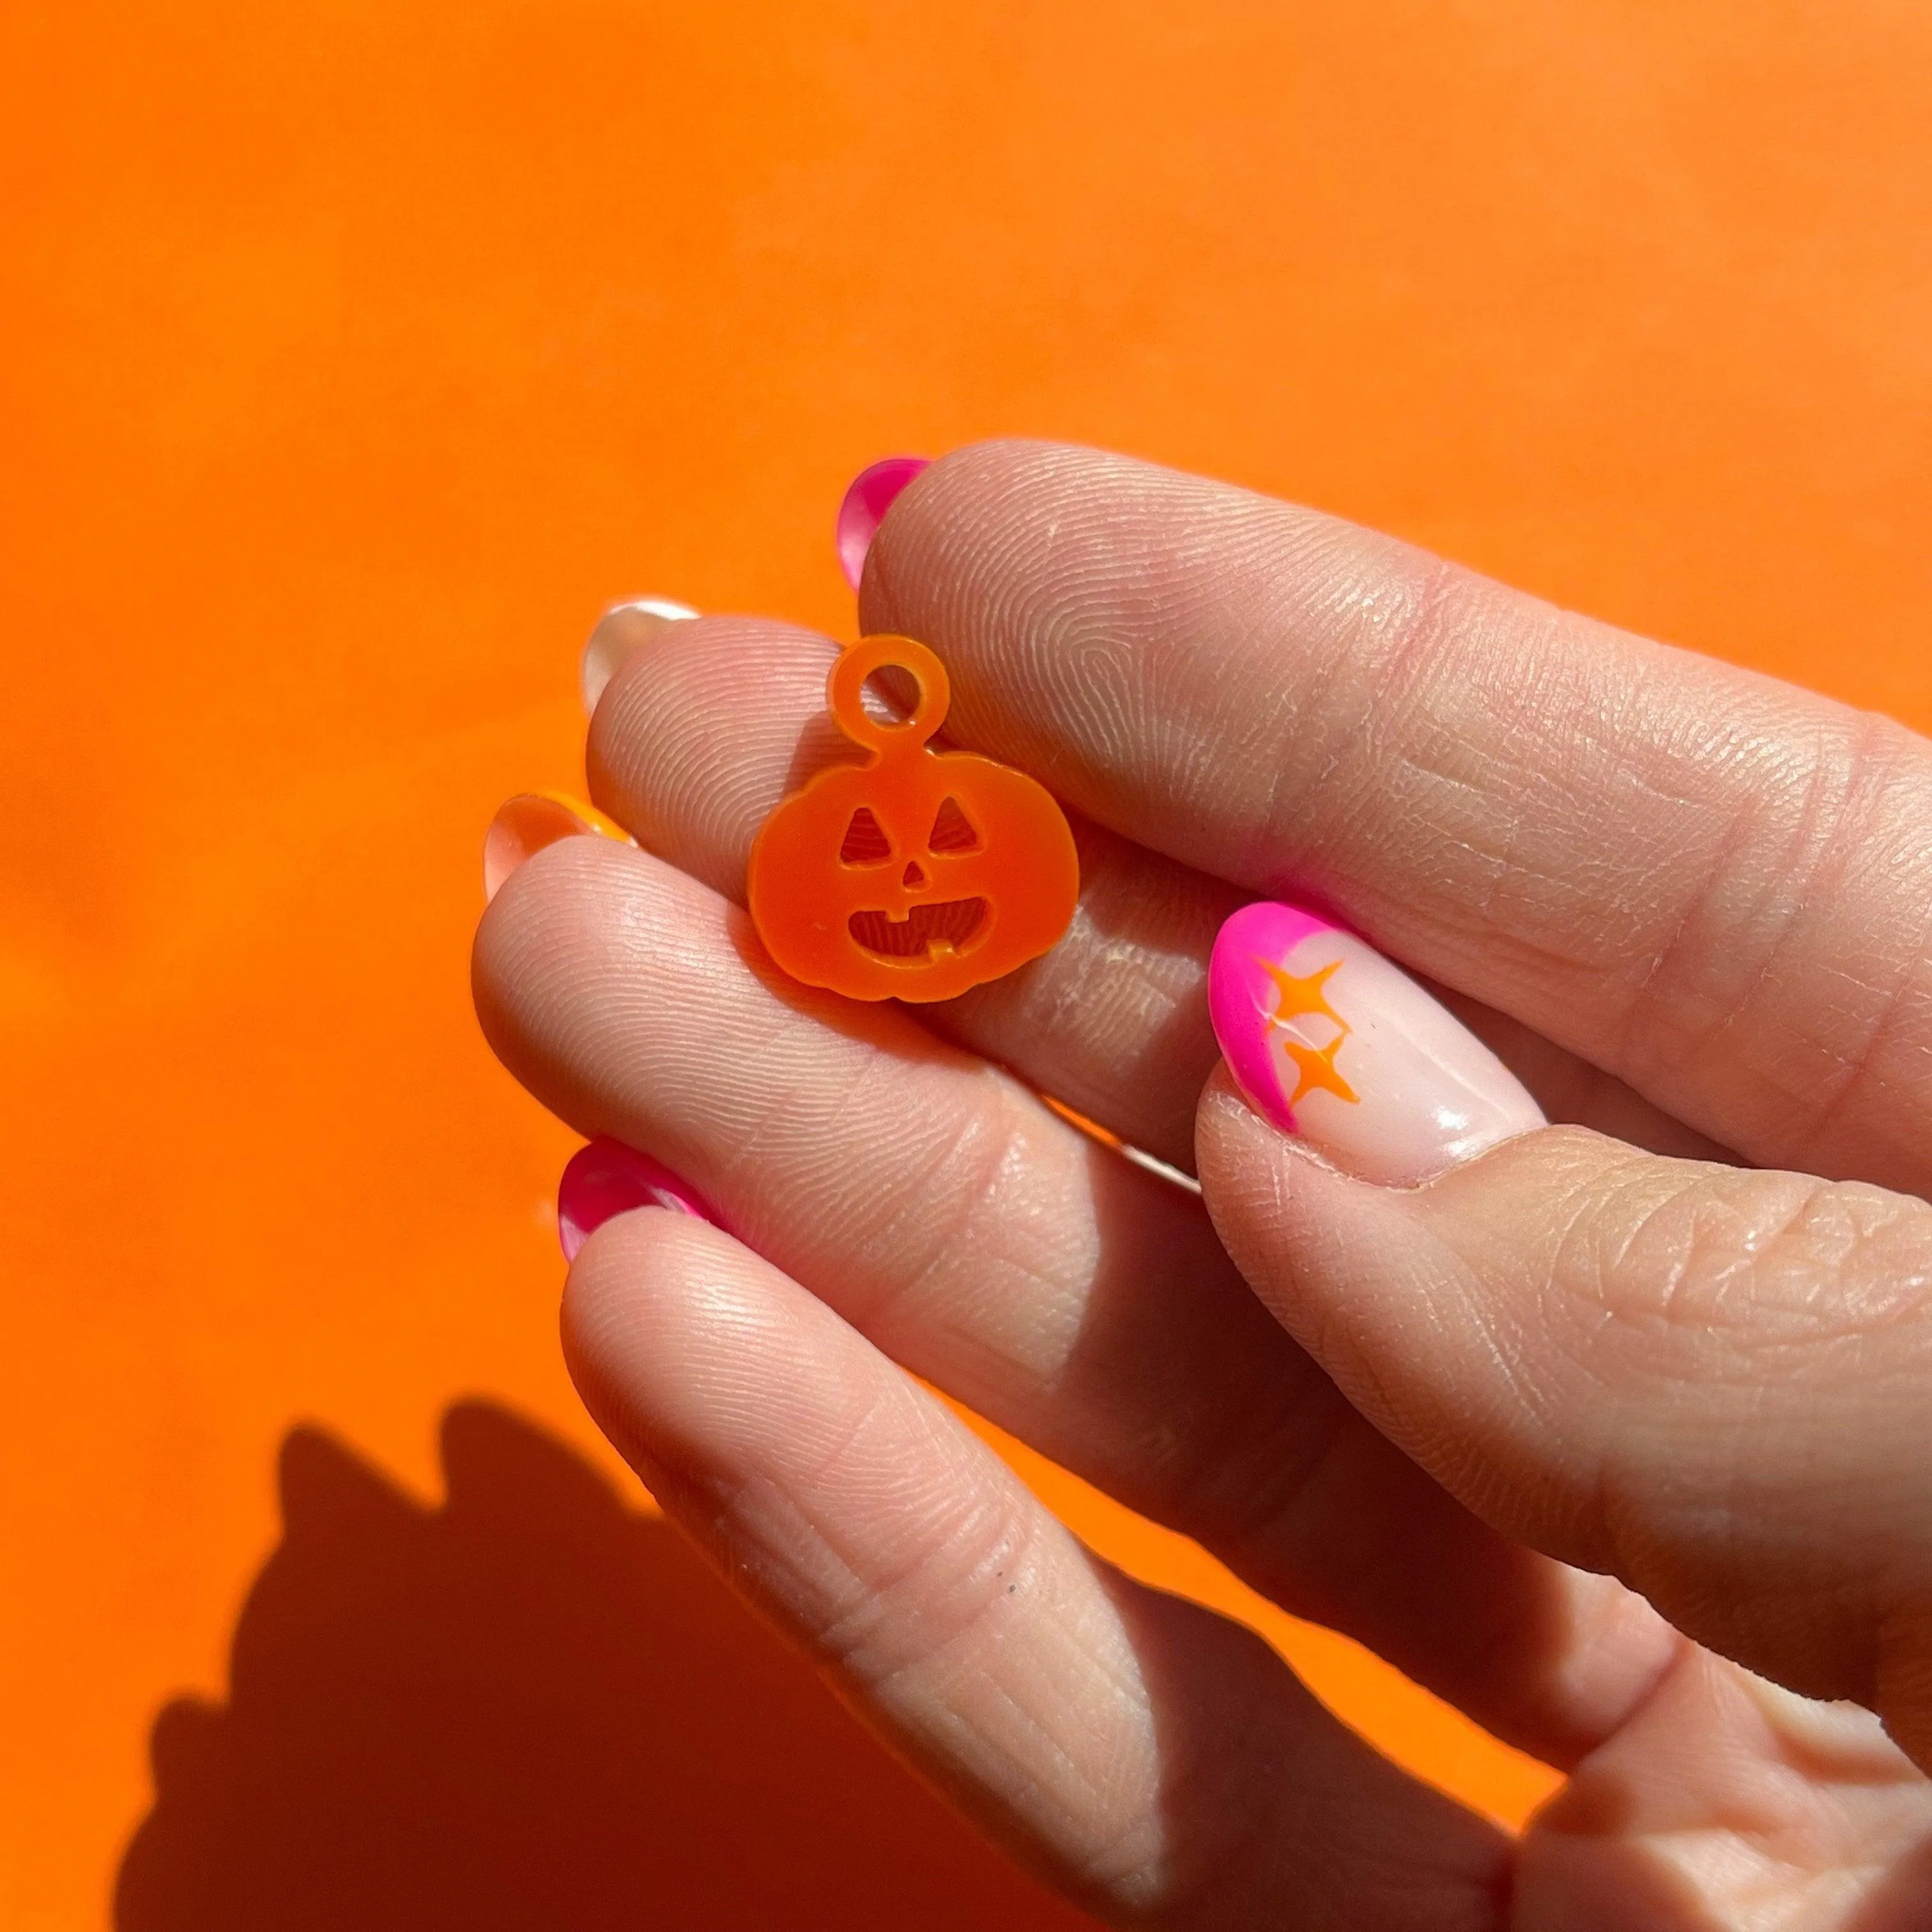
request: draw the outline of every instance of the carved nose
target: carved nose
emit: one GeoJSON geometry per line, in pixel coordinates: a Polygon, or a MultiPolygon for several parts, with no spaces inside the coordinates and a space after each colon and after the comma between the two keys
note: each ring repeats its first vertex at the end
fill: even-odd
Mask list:
{"type": "Polygon", "coordinates": [[[922,890],[928,884],[926,876],[916,862],[908,862],[902,877],[902,885],[908,890],[922,890]]]}

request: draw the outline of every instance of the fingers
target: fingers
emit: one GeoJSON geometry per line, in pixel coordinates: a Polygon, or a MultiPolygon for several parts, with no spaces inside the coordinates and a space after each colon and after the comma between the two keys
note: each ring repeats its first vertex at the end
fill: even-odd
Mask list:
{"type": "Polygon", "coordinates": [[[1267,1126],[1218,1082],[1204,1099],[1199,1136],[1204,1184],[1222,1238],[1264,1299],[1370,1417],[1497,1528],[1572,1564],[1618,1575],[1688,1635],[1806,1696],[1852,1699],[1876,1710],[1922,1766],[1932,1760],[1932,1462],[1923,1396],[1932,1366],[1932,1206],[1871,1186],[1658,1159],[1572,1128],[1525,1135],[1412,1192],[1346,1179],[1267,1126]]]}
{"type": "Polygon", "coordinates": [[[1388,538],[1260,496],[1102,454],[1047,446],[996,443],[959,452],[928,468],[894,504],[868,556],[860,609],[866,628],[908,630],[941,652],[953,677],[952,733],[964,743],[1026,765],[1081,810],[1134,840],[1262,892],[1315,895],[1425,974],[1495,1004],[1748,1159],[1924,1189],[1932,1180],[1932,750],[1904,730],[1772,681],[1569,616],[1388,538]]]}
{"type": "Polygon", "coordinates": [[[592,1238],[573,1268],[563,1310],[566,1352],[586,1403],[666,1508],[737,1587],[820,1661],[837,1690],[894,1746],[1051,1882],[1112,1920],[1180,1928],[1294,1922],[1298,1926],[1468,1932],[1500,1928],[1504,1841],[1499,1833],[1398,1773],[1326,1714],[1256,1639],[1210,1615],[1129,1582],[1084,1552],[981,1443],[808,1294],[724,1234],[687,1218],[647,1210],[620,1217],[592,1238]]]}
{"type": "MultiPolygon", "coordinates": [[[[1205,965],[1217,929],[1244,897],[1225,883],[1095,826],[1081,826],[1081,902],[1070,932],[1042,960],[952,1002],[922,1010],[920,1018],[1149,1152],[1191,1172],[1195,1107],[1217,1057],[1205,1001],[1205,965]]],[[[742,902],[746,858],[759,825],[778,801],[823,766],[854,753],[825,712],[825,677],[837,647],[812,633],[758,620],[712,619],[626,630],[623,668],[605,690],[593,719],[588,756],[592,795],[649,848],[728,897],[742,902]]],[[[1715,1150],[1613,1081],[1512,1023],[1464,1002],[1464,1013],[1521,1072],[1553,1118],[1580,1120],[1660,1150],[1703,1154],[1715,1150]]],[[[632,621],[619,612],[602,629],[632,621]]]]}
{"type": "Polygon", "coordinates": [[[665,1162],[720,1210],[729,1226],[900,1361],[1139,1510],[1196,1537],[1284,1606],[1350,1633],[1511,1741],[1561,1762],[1592,1747],[1642,1695],[1669,1653],[1670,1634],[1622,1591],[1518,1550],[1476,1523],[1344,1402],[1239,1280],[1196,1201],[1095,1148],[1003,1072],[938,1041],[895,1008],[860,1007],[783,983],[759,956],[740,915],[686,874],[629,848],[586,838],[550,846],[519,868],[493,902],[478,938],[478,1008],[497,1052],[542,1100],[587,1133],[609,1132],[665,1162]],[[1426,1599],[1413,1588],[1418,1562],[1432,1576],[1426,1599]]]}
{"type": "MultiPolygon", "coordinates": [[[[1206,945],[1240,900],[1234,890],[1173,861],[1141,851],[1099,827],[1081,826],[1082,900],[1070,932],[1045,959],[921,1016],[1149,1152],[1191,1170],[1193,1107],[1216,1056],[1203,994],[1206,945]]],[[[856,755],[826,712],[826,676],[838,647],[812,633],[758,620],[722,619],[663,628],[637,650],[597,707],[588,746],[591,790],[647,847],[729,898],[742,902],[747,857],[759,826],[778,802],[823,766],[856,755]]]]}

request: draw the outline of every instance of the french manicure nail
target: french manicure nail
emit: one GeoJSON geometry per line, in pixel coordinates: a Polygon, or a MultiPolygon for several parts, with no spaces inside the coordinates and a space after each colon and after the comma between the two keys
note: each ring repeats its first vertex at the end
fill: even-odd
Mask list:
{"type": "Polygon", "coordinates": [[[486,902],[494,898],[510,874],[537,851],[566,837],[589,834],[632,844],[624,830],[584,802],[562,792],[547,791],[516,795],[500,806],[485,835],[483,861],[486,902]]]}
{"type": "Polygon", "coordinates": [[[865,560],[881,521],[898,496],[928,465],[931,459],[903,455],[886,458],[863,469],[849,484],[840,503],[835,523],[835,538],[839,562],[849,585],[856,592],[860,586],[865,560]]]}
{"type": "Polygon", "coordinates": [[[580,688],[586,716],[593,712],[605,687],[626,658],[656,630],[666,623],[692,620],[701,614],[691,608],[670,599],[646,597],[619,603],[607,610],[585,644],[580,660],[580,688]]]}
{"type": "Polygon", "coordinates": [[[1271,902],[1244,907],[1222,926],[1211,953],[1208,977],[1210,1018],[1224,1058],[1249,1104],[1280,1129],[1305,1139],[1348,1173],[1385,1185],[1415,1184],[1504,1140],[1546,1124],[1538,1104],[1494,1054],[1418,984],[1352,933],[1301,908],[1271,902]]]}
{"type": "Polygon", "coordinates": [[[557,1209],[560,1241],[566,1261],[573,1261],[591,1234],[617,1214],[653,1204],[716,1224],[716,1216],[700,1195],[663,1164],[610,1137],[598,1137],[578,1151],[567,1163],[559,1183],[557,1209]]]}

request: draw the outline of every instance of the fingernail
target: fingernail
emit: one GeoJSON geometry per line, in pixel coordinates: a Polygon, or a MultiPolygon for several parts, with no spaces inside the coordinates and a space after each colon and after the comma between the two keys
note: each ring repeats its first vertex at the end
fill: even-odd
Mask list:
{"type": "Polygon", "coordinates": [[[578,1151],[567,1163],[559,1182],[557,1208],[559,1238],[566,1261],[573,1261],[592,1233],[616,1214],[644,1206],[656,1205],[716,1224],[716,1216],[700,1195],[663,1164],[610,1137],[598,1137],[578,1151]]]}
{"type": "Polygon", "coordinates": [[[483,860],[486,902],[494,898],[511,874],[537,851],[567,836],[591,834],[626,843],[633,843],[622,829],[588,804],[561,792],[541,792],[516,795],[499,808],[485,835],[483,860]]]}
{"type": "Polygon", "coordinates": [[[1262,902],[1242,908],[1223,924],[1212,950],[1208,979],[1210,1018],[1225,1059],[1250,1105],[1279,1128],[1305,1139],[1348,1173],[1384,1184],[1412,1184],[1433,1176],[1506,1138],[1545,1124],[1541,1109],[1502,1063],[1428,992],[1355,935],[1304,909],[1262,902]]]}
{"type": "Polygon", "coordinates": [[[862,470],[848,486],[840,504],[835,523],[835,538],[839,562],[850,586],[856,592],[860,586],[865,560],[881,521],[892,503],[910,482],[929,465],[930,459],[904,455],[886,458],[862,470]]]}
{"type": "Polygon", "coordinates": [[[655,631],[666,623],[694,620],[701,614],[673,600],[646,597],[618,604],[607,610],[585,644],[580,660],[580,688],[586,715],[593,712],[605,687],[626,659],[655,631]]]}

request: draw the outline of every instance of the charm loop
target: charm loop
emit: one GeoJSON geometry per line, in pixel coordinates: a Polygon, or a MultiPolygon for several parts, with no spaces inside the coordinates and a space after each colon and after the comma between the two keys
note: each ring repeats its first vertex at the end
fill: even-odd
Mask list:
{"type": "Polygon", "coordinates": [[[882,634],[865,638],[843,650],[827,679],[827,702],[835,721],[845,736],[875,754],[904,748],[909,737],[922,746],[940,728],[950,707],[950,681],[941,662],[928,647],[912,639],[882,634]],[[865,710],[863,688],[866,680],[879,670],[896,666],[908,672],[918,687],[919,698],[910,716],[899,723],[874,718],[865,710]]]}

